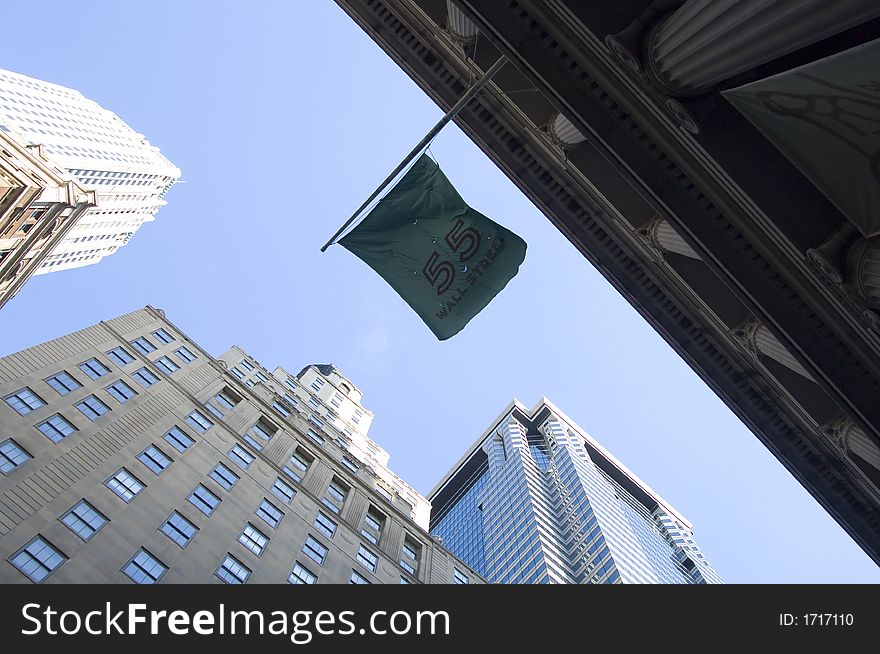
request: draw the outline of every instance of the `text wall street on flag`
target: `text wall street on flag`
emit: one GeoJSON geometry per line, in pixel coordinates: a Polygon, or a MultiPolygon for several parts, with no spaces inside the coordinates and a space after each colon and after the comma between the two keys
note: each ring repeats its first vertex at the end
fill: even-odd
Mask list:
{"type": "Polygon", "coordinates": [[[526,244],[520,237],[468,206],[432,159],[423,154],[398,183],[356,227],[338,242],[377,272],[410,306],[441,341],[456,334],[499,293],[516,274],[525,257],[526,244]]]}

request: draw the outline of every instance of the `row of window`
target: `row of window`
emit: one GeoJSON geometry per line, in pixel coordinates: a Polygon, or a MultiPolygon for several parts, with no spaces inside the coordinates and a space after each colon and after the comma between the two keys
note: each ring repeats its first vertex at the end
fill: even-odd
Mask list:
{"type": "MultiPolygon", "coordinates": [[[[10,558],[11,562],[34,582],[40,583],[68,558],[39,535],[10,558]]],[[[62,522],[84,541],[88,540],[110,520],[85,500],[81,501],[60,518],[62,522]]],[[[156,583],[169,568],[142,547],[123,567],[123,572],[137,583],[156,583]]],[[[198,528],[175,510],[159,529],[180,547],[185,548],[198,532],[198,528]]],[[[217,576],[228,583],[244,583],[251,574],[251,570],[228,553],[216,572],[217,576]]],[[[237,540],[257,556],[261,556],[268,544],[269,537],[248,521],[237,540]]],[[[314,537],[309,534],[301,550],[318,565],[323,566],[329,549],[314,537]]],[[[264,499],[255,513],[274,530],[285,514],[268,500],[264,499]]],[[[317,576],[296,561],[288,579],[289,583],[310,584],[316,582],[317,576]]],[[[370,572],[376,572],[379,557],[361,544],[356,561],[370,572]]],[[[336,524],[320,511],[315,524],[331,538],[335,532],[336,524]]],[[[418,555],[408,540],[404,545],[404,558],[411,557],[414,561],[418,555]]],[[[349,583],[371,583],[354,569],[349,583]]],[[[401,583],[411,583],[407,578],[401,576],[401,583]]],[[[194,493],[206,490],[202,485],[194,493]]],[[[462,574],[456,569],[456,579],[462,574]]]]}
{"type": "MultiPolygon", "coordinates": [[[[41,536],[37,536],[8,560],[30,579],[37,583],[42,582],[68,558],[41,536]]],[[[140,548],[136,553],[123,567],[122,572],[137,584],[156,584],[169,568],[145,548],[140,548]]],[[[216,576],[228,584],[244,584],[253,572],[228,552],[215,572],[216,576]]]]}
{"type": "MultiPolygon", "coordinates": [[[[28,386],[4,397],[5,403],[23,417],[47,403],[28,386]]],[[[55,443],[77,430],[62,414],[55,414],[44,421],[34,426],[55,443]]],[[[93,394],[73,405],[86,417],[93,421],[110,411],[110,407],[93,394]]],[[[60,371],[44,381],[62,397],[83,386],[66,371],[60,371]]],[[[105,387],[105,391],[113,398],[121,404],[137,395],[136,391],[124,381],[118,380],[105,387]]],[[[108,368],[96,358],[91,358],[77,367],[91,379],[96,380],[110,373],[108,368]]],[[[144,388],[151,386],[159,379],[145,367],[132,373],[132,377],[144,388]]],[[[107,353],[108,357],[120,365],[135,361],[133,357],[121,347],[117,347],[107,353]]],[[[169,358],[165,355],[153,363],[169,374],[180,367],[169,358]]],[[[196,358],[187,348],[181,347],[175,352],[182,361],[189,362],[196,358]]],[[[157,338],[174,340],[163,328],[154,332],[157,338]]],[[[6,468],[11,462],[10,457],[3,464],[3,472],[9,472],[6,468]]],[[[21,449],[13,444],[6,447],[21,449]]]]}
{"type": "MultiPolygon", "coordinates": [[[[256,450],[261,450],[277,432],[279,428],[261,417],[243,438],[256,450]]],[[[242,399],[227,387],[205,404],[205,408],[217,418],[222,418],[225,410],[231,409],[242,399]]],[[[60,415],[56,415],[37,427],[55,442],[73,432],[75,428],[60,415]]],[[[110,410],[93,395],[76,406],[88,417],[93,420],[110,410]]],[[[136,394],[128,385],[120,381],[106,388],[109,394],[121,402],[136,394]]],[[[201,434],[215,424],[199,411],[194,411],[186,421],[201,434]]],[[[143,367],[131,375],[143,386],[149,386],[157,381],[155,376],[143,367]]],[[[236,463],[245,468],[253,461],[253,456],[239,448],[232,454],[236,463]]],[[[121,363],[132,359],[121,347],[107,354],[121,363]]],[[[360,466],[348,457],[343,456],[342,463],[352,472],[356,474],[360,466]]],[[[324,436],[309,428],[307,435],[320,446],[324,444],[324,436]]],[[[65,377],[60,376],[52,382],[63,388],[70,387],[72,380],[64,373],[65,377]]],[[[290,462],[304,473],[309,464],[301,457],[296,457],[290,462]]],[[[337,514],[345,495],[337,492],[334,506],[329,507],[337,514]]],[[[100,361],[92,360],[86,363],[97,374],[102,374],[100,361]]],[[[302,479],[302,474],[286,467],[285,471],[298,482],[302,479]]],[[[16,399],[25,405],[34,401],[30,395],[22,395],[16,399]]],[[[379,488],[380,493],[390,502],[390,494],[379,488]]],[[[335,499],[326,499],[325,503],[333,504],[335,499]]]]}
{"type": "MultiPolygon", "coordinates": [[[[29,388],[24,388],[3,398],[7,404],[22,416],[30,412],[46,404],[29,388]]],[[[64,370],[44,381],[61,395],[65,395],[82,386],[64,370]]],[[[95,357],[79,364],[78,368],[92,380],[96,380],[110,373],[108,368],[95,357]]],[[[134,357],[122,347],[116,347],[106,353],[109,358],[121,367],[134,361],[134,357]]],[[[132,345],[142,353],[147,354],[157,349],[145,336],[132,341],[132,345]]],[[[188,348],[182,346],[173,352],[184,364],[189,363],[198,358],[188,348]]],[[[168,357],[163,357],[154,362],[169,373],[179,369],[178,365],[168,357]]],[[[166,330],[160,329],[152,333],[163,343],[169,343],[175,340],[166,330]]]]}
{"type": "MultiPolygon", "coordinates": [[[[83,499],[61,518],[62,522],[85,541],[108,522],[107,518],[83,499]]],[[[106,486],[125,502],[129,502],[147,486],[124,467],[105,482],[106,486]]],[[[175,510],[161,527],[161,531],[181,547],[186,547],[199,529],[175,510]]],[[[200,483],[186,499],[206,516],[211,516],[221,502],[221,498],[200,483]]],[[[174,461],[154,445],[150,445],[137,458],[156,475],[162,474],[174,461]]],[[[239,541],[257,556],[261,555],[268,544],[269,538],[249,521],[239,536],[239,541]]],[[[385,522],[385,517],[371,504],[364,519],[363,536],[373,544],[377,543],[385,522]]],[[[417,576],[421,547],[408,536],[404,540],[400,562],[401,567],[411,575],[417,576]]],[[[264,499],[255,512],[270,528],[277,528],[285,513],[269,500],[264,499]]],[[[208,475],[224,489],[229,491],[238,481],[240,477],[220,461],[208,475]]],[[[323,566],[329,549],[310,533],[303,547],[303,552],[317,564],[323,566]]],[[[328,538],[333,538],[339,525],[324,512],[319,510],[314,522],[315,529],[328,538]]],[[[181,452],[187,449],[194,441],[175,426],[163,438],[181,452]]],[[[362,544],[357,555],[357,562],[371,572],[376,572],[378,556],[362,544]]],[[[141,565],[150,555],[140,552],[127,564],[126,569],[136,570],[138,578],[149,579],[148,566],[141,565]]],[[[289,504],[296,492],[281,479],[277,477],[271,491],[285,503],[289,504]]],[[[328,487],[325,500],[343,501],[348,490],[340,486],[340,480],[334,478],[328,487]]],[[[301,580],[316,577],[300,565],[301,571],[291,574],[291,583],[315,583],[301,580]]],[[[239,562],[233,562],[226,573],[217,575],[225,580],[237,578],[233,572],[248,570],[239,562]]],[[[467,575],[455,569],[455,583],[468,583],[467,575]]],[[[41,581],[40,571],[48,574],[44,566],[37,566],[34,581],[41,581]]],[[[334,503],[325,501],[325,506],[335,513],[339,512],[334,503]]],[[[236,449],[243,451],[237,444],[229,453],[234,461],[236,449]]],[[[302,455],[296,452],[293,460],[301,460],[302,455]]],[[[402,578],[400,583],[409,583],[408,579],[402,578]]],[[[19,553],[29,560],[30,555],[19,553]]],[[[370,583],[356,580],[351,583],[370,583]]],[[[352,576],[360,576],[354,570],[352,576]]],[[[0,448],[5,456],[7,450],[0,448]]]]}

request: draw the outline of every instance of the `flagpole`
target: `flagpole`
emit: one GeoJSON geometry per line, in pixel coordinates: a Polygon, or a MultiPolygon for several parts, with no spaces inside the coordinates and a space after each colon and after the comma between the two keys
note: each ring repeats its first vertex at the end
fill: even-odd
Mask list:
{"type": "Polygon", "coordinates": [[[503,66],[508,61],[506,57],[502,55],[446,114],[440,120],[382,183],[320,249],[323,253],[335,240],[361,213],[427,145],[451,119],[455,117],[466,104],[477,95],[477,94],[503,66]]]}

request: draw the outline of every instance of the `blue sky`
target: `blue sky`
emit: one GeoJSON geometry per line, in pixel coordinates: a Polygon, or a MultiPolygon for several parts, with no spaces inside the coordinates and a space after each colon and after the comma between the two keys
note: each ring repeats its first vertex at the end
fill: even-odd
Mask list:
{"type": "Polygon", "coordinates": [[[370,434],[391,453],[391,468],[425,494],[514,397],[529,405],[546,396],[694,523],[695,538],[722,577],[731,583],[880,582],[880,570],[683,362],[546,219],[454,125],[445,128],[430,150],[468,204],[521,235],[529,244],[525,264],[503,292],[456,337],[440,343],[383,280],[339,245],[321,255],[320,246],[443,114],[331,0],[260,2],[153,1],[148,4],[95,0],[84,5],[36,0],[5,7],[6,25],[39,25],[39,44],[30,29],[6,29],[1,67],[71,87],[121,116],[183,170],[183,182],[168,192],[168,205],[119,252],[95,266],[36,277],[0,313],[0,356],[150,304],[165,310],[169,319],[215,356],[237,343],[270,369],[279,364],[295,372],[308,363],[332,362],[365,392],[364,402],[377,416],[370,434]]]}

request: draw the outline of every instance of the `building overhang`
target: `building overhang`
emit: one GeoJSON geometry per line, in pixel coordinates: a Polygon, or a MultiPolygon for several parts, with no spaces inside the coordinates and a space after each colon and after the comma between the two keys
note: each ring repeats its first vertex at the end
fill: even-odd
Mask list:
{"type": "MultiPolygon", "coordinates": [[[[880,337],[871,305],[829,279],[810,251],[828,255],[845,218],[824,194],[716,92],[690,97],[666,97],[621,61],[604,37],[621,33],[654,6],[672,13],[682,2],[584,3],[565,0],[457,0],[455,5],[479,31],[475,47],[448,30],[445,0],[336,0],[339,4],[442,109],[451,108],[480,70],[486,70],[502,53],[512,62],[495,76],[489,90],[461,111],[455,122],[660,334],[872,558],[880,563],[880,489],[848,446],[848,434],[857,431],[864,448],[880,453],[880,337]],[[552,128],[560,115],[580,138],[566,144],[552,128]],[[504,95],[504,91],[528,88],[535,92],[504,95]]],[[[727,85],[733,87],[876,38],[880,23],[870,20],[738,75],[727,85]]]]}

